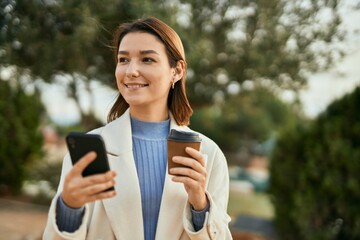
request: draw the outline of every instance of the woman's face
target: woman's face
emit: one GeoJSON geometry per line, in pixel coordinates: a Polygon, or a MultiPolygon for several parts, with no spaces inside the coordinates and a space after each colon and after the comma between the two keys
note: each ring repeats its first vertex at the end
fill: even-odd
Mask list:
{"type": "Polygon", "coordinates": [[[134,33],[129,33],[124,36],[119,46],[118,59],[115,74],[119,91],[131,108],[142,109],[158,109],[167,110],[167,99],[171,84],[174,78],[175,68],[170,67],[164,44],[156,37],[152,34],[141,32],[132,32],[134,33]]]}

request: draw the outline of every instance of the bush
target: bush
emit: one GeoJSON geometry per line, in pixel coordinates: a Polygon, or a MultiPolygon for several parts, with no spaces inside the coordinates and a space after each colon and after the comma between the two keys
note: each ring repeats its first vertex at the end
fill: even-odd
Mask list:
{"type": "Polygon", "coordinates": [[[270,193],[272,194],[276,215],[276,222],[279,235],[284,239],[360,239],[360,206],[358,202],[360,198],[360,184],[358,180],[358,175],[360,171],[360,90],[358,86],[355,91],[334,102],[316,119],[309,125],[298,126],[285,130],[279,138],[271,160],[271,168],[270,193]]]}
{"type": "Polygon", "coordinates": [[[39,126],[43,108],[38,94],[28,94],[19,86],[10,86],[11,80],[6,81],[0,80],[0,167],[0,194],[11,193],[19,193],[26,173],[25,169],[26,165],[31,163],[41,155],[42,139],[39,126]]]}

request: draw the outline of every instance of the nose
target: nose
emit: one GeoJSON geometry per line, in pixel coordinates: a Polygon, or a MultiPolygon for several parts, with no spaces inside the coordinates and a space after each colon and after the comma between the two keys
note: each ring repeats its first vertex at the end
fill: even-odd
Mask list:
{"type": "Polygon", "coordinates": [[[130,61],[127,67],[126,71],[126,75],[128,78],[132,78],[140,76],[139,75],[139,70],[137,65],[135,61],[130,61]]]}

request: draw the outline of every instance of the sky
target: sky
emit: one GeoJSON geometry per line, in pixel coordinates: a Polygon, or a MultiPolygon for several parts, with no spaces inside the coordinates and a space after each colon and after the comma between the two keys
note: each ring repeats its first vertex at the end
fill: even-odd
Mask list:
{"type": "Polygon", "coordinates": [[[342,27],[347,30],[346,39],[344,43],[346,47],[346,56],[327,71],[315,74],[310,77],[308,81],[308,87],[300,92],[300,96],[305,114],[310,117],[314,117],[326,109],[329,104],[336,99],[341,97],[345,94],[351,92],[356,86],[360,86],[360,1],[352,0],[346,0],[340,12],[343,18],[342,27]]]}
{"type": "MultiPolygon", "coordinates": [[[[311,75],[308,80],[308,85],[306,89],[300,91],[300,99],[302,103],[304,113],[310,117],[315,117],[324,110],[331,102],[347,93],[351,92],[356,86],[360,86],[360,0],[344,0],[340,12],[343,18],[342,27],[347,32],[344,44],[346,47],[346,56],[325,72],[322,72],[311,75]]],[[[79,121],[80,117],[74,102],[66,97],[66,93],[63,84],[68,80],[64,79],[59,79],[58,84],[42,84],[44,90],[42,96],[51,119],[56,123],[62,125],[67,125],[75,123],[79,121]]],[[[96,114],[99,119],[105,122],[107,113],[109,110],[117,95],[116,91],[112,90],[107,87],[94,82],[91,86],[92,90],[95,91],[95,98],[92,102],[95,104],[96,114]]],[[[81,103],[86,109],[91,102],[88,95],[85,93],[81,95],[82,99],[81,103]]]]}

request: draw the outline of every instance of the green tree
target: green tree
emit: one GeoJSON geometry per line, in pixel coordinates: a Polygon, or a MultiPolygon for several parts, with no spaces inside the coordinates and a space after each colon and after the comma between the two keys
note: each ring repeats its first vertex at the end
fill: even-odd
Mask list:
{"type": "Polygon", "coordinates": [[[238,94],[234,95],[227,100],[224,106],[219,106],[203,107],[196,110],[191,120],[191,127],[207,135],[217,142],[222,149],[227,152],[236,152],[242,149],[251,149],[262,143],[270,138],[274,137],[273,135],[285,126],[294,124],[301,118],[290,105],[282,101],[277,97],[276,92],[267,87],[259,86],[255,86],[254,89],[243,90],[238,94]]]}
{"type": "Polygon", "coordinates": [[[68,95],[76,101],[86,130],[102,124],[94,116],[94,104],[90,104],[90,111],[81,107],[79,93],[82,86],[92,96],[91,82],[96,81],[115,88],[113,56],[109,46],[113,31],[119,23],[145,16],[153,15],[162,19],[177,30],[184,43],[189,67],[187,77],[188,94],[193,108],[205,107],[206,111],[217,110],[213,113],[205,113],[216,116],[219,112],[227,121],[213,120],[219,124],[231,123],[232,128],[223,127],[222,137],[218,134],[212,134],[231,149],[245,142],[258,141],[264,137],[259,133],[261,129],[270,128],[272,124],[269,118],[264,116],[269,110],[258,108],[256,113],[238,109],[241,105],[237,99],[242,99],[241,93],[231,93],[232,85],[243,89],[247,80],[257,84],[267,80],[281,89],[297,91],[306,85],[307,74],[330,66],[331,62],[342,55],[332,44],[341,41],[342,35],[338,28],[340,23],[337,0],[321,1],[249,0],[244,1],[232,0],[219,1],[209,0],[184,0],[178,1],[156,0],[125,0],[121,1],[109,0],[100,1],[90,0],[86,1],[78,0],[71,1],[5,0],[1,2],[0,39],[0,64],[4,66],[13,65],[30,72],[32,79],[40,78],[48,82],[56,82],[60,74],[67,79],[68,95]],[[229,121],[237,111],[236,121],[229,121]],[[262,124],[257,131],[253,124],[262,124]],[[232,138],[236,141],[227,144],[232,138]],[[245,111],[249,114],[239,114],[245,111]]]}
{"type": "Polygon", "coordinates": [[[43,112],[43,108],[37,92],[32,94],[28,93],[13,79],[5,81],[0,78],[0,167],[0,194],[11,193],[18,193],[22,187],[22,183],[26,176],[26,167],[37,159],[41,155],[42,141],[42,137],[39,128],[43,112]]]}
{"type": "Polygon", "coordinates": [[[334,43],[340,42],[344,34],[339,30],[340,18],[338,12],[338,1],[307,1],[257,0],[241,1],[183,0],[178,12],[178,30],[183,39],[188,57],[189,66],[188,77],[188,90],[190,101],[195,108],[201,107],[201,113],[198,108],[192,120],[192,126],[209,135],[225,150],[238,151],[244,148],[248,151],[253,145],[263,141],[288,123],[297,121],[297,117],[302,118],[298,100],[297,91],[304,87],[309,73],[325,69],[331,65],[333,61],[343,56],[341,51],[334,47],[334,43]],[[295,100],[291,110],[285,113],[286,107],[279,107],[279,100],[268,99],[269,95],[251,91],[244,95],[244,90],[249,82],[255,85],[260,85],[266,81],[270,91],[275,87],[280,91],[275,91],[273,97],[277,98],[277,94],[283,90],[289,90],[294,92],[295,100]],[[233,93],[234,86],[241,90],[237,93],[233,93]],[[299,111],[298,116],[293,116],[295,111],[299,111]],[[326,19],[322,16],[331,16],[326,19]]]}
{"type": "Polygon", "coordinates": [[[283,89],[287,89],[296,92],[306,84],[308,74],[328,67],[341,56],[341,51],[332,45],[342,40],[343,34],[339,29],[340,20],[337,0],[325,1],[309,1],[255,0],[241,1],[183,0],[183,13],[188,21],[181,21],[179,26],[188,53],[189,67],[189,91],[192,102],[198,105],[207,105],[216,101],[215,97],[220,90],[226,98],[229,86],[235,84],[241,85],[246,80],[256,81],[269,80],[283,89]]]}
{"type": "MultiPolygon", "coordinates": [[[[310,1],[305,4],[301,1],[261,0],[236,1],[188,0],[177,2],[159,0],[153,1],[128,0],[120,1],[109,0],[99,1],[64,1],[6,0],[1,3],[1,32],[0,36],[1,64],[10,64],[31,70],[31,74],[38,76],[47,81],[53,81],[56,74],[66,74],[73,79],[69,85],[69,95],[77,100],[78,88],[76,81],[79,75],[83,76],[82,81],[96,80],[114,87],[112,54],[108,46],[111,34],[117,24],[144,16],[152,15],[160,17],[176,29],[184,41],[189,63],[188,85],[189,95],[194,106],[212,105],[216,93],[220,91],[226,96],[229,85],[235,83],[240,84],[246,80],[268,79],[285,89],[297,90],[306,83],[306,73],[326,67],[337,55],[329,47],[334,42],[341,40],[341,35],[338,30],[340,19],[337,12],[338,4],[337,0],[323,1],[310,1]],[[325,13],[331,13],[325,22],[321,16],[325,13]],[[326,49],[320,53],[319,49],[326,49]]],[[[84,118],[87,113],[80,108],[84,118]]],[[[85,88],[91,93],[90,86],[85,88]]]]}
{"type": "MultiPolygon", "coordinates": [[[[142,1],[138,0],[118,1],[111,0],[97,1],[84,1],[80,0],[70,1],[5,0],[1,2],[0,16],[2,20],[0,24],[0,64],[3,66],[16,65],[19,71],[26,71],[34,80],[40,78],[47,82],[61,82],[66,85],[69,97],[75,100],[82,119],[82,124],[89,129],[97,126],[102,123],[95,118],[94,104],[90,104],[90,110],[81,107],[79,94],[80,90],[88,93],[93,98],[92,81],[99,81],[103,84],[115,87],[113,55],[110,47],[112,35],[111,33],[119,23],[141,17],[145,12],[151,14],[160,1],[142,1]],[[59,81],[59,75],[64,77],[67,81],[59,81]]],[[[161,10],[156,12],[161,14],[161,10]]]]}
{"type": "Polygon", "coordinates": [[[290,129],[283,133],[280,138],[271,161],[271,192],[274,197],[274,203],[276,211],[276,218],[279,234],[285,239],[358,239],[360,235],[360,218],[358,213],[360,209],[358,201],[360,194],[360,185],[358,181],[358,174],[360,168],[360,115],[358,108],[360,101],[360,87],[357,87],[353,92],[334,102],[316,119],[307,126],[290,129]]]}

